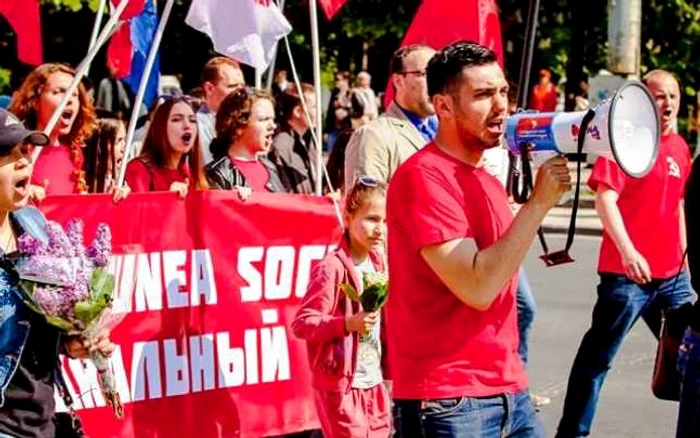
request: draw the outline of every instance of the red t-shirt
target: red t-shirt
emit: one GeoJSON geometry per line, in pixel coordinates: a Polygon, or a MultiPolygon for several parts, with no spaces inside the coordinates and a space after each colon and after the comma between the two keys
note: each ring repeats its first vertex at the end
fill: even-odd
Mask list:
{"type": "MultiPolygon", "coordinates": [[[[690,170],[690,152],[686,143],[677,133],[661,137],[657,160],[649,174],[639,179],[628,177],[614,161],[601,157],[596,162],[588,183],[592,190],[597,191],[601,184],[609,187],[619,194],[618,205],[628,234],[635,247],[647,260],[653,278],[664,279],[672,277],[678,272],[683,257],[679,225],[680,203],[683,197],[684,189],[690,170]]],[[[625,271],[619,251],[608,233],[604,231],[599,259],[598,272],[625,275],[625,271]]]]}
{"type": "Polygon", "coordinates": [[[242,174],[251,189],[255,191],[270,191],[267,187],[270,177],[269,171],[265,165],[258,160],[246,160],[231,158],[233,166],[237,168],[242,174]]]}
{"type": "Polygon", "coordinates": [[[74,175],[75,167],[71,158],[70,147],[62,145],[60,146],[47,146],[43,148],[34,166],[31,183],[35,185],[43,186],[44,182],[48,180],[48,185],[46,188],[46,195],[67,195],[77,193],[76,188],[76,175],[74,175]]]}
{"type": "Polygon", "coordinates": [[[400,399],[429,399],[468,396],[478,397],[517,392],[527,387],[527,378],[517,352],[519,343],[515,292],[517,281],[516,273],[487,311],[479,311],[466,305],[454,295],[425,262],[419,251],[424,247],[461,238],[473,238],[481,250],[496,242],[506,232],[513,218],[503,186],[483,169],[470,166],[449,156],[430,143],[401,166],[390,181],[387,203],[390,287],[387,309],[388,358],[394,384],[394,396],[400,399]]]}
{"type": "Polygon", "coordinates": [[[182,169],[168,169],[151,165],[150,170],[141,158],[135,158],[128,163],[125,175],[125,180],[132,192],[169,191],[173,182],[185,182],[188,176],[186,171],[182,169]]]}
{"type": "Polygon", "coordinates": [[[548,87],[544,87],[538,84],[533,89],[531,96],[530,108],[542,112],[550,112],[555,111],[558,98],[558,94],[555,86],[551,83],[548,87]]]}

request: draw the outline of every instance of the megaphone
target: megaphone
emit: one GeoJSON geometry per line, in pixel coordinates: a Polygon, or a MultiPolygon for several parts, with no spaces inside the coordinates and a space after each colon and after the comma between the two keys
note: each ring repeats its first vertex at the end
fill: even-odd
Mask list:
{"type": "Polygon", "coordinates": [[[528,152],[536,162],[553,155],[584,153],[607,157],[616,161],[624,172],[631,177],[639,178],[645,176],[652,168],[657,158],[660,130],[658,110],[653,98],[647,88],[639,82],[631,81],[626,83],[616,91],[614,95],[593,109],[594,114],[585,117],[591,111],[541,113],[533,112],[523,112],[512,115],[507,121],[504,136],[509,150],[516,155],[528,152]],[[583,147],[579,150],[579,136],[584,136],[583,147]]]}

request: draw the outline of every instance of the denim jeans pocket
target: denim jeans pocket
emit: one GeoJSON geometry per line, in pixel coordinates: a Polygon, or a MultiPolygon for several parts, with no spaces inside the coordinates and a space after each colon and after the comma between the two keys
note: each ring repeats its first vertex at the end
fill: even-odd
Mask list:
{"type": "Polygon", "coordinates": [[[438,416],[448,416],[460,410],[468,401],[468,397],[456,397],[458,398],[440,399],[426,400],[421,403],[421,415],[438,416]]]}

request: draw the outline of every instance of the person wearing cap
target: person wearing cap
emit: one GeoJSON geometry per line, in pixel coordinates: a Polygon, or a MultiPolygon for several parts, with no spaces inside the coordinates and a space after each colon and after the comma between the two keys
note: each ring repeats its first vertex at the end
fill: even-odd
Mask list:
{"type": "Polygon", "coordinates": [[[23,232],[41,240],[47,239],[44,230],[45,219],[39,211],[29,205],[29,184],[32,173],[31,148],[49,144],[49,138],[41,132],[27,130],[17,117],[4,109],[0,109],[0,312],[3,321],[0,327],[0,437],[28,438],[56,436],[53,420],[55,408],[54,389],[59,349],[71,357],[86,358],[89,351],[98,350],[109,356],[115,348],[104,331],[96,342],[89,343],[77,337],[64,336],[58,329],[48,324],[44,317],[31,311],[20,298],[17,283],[12,281],[10,275],[16,261],[19,257],[17,239],[23,232]]]}

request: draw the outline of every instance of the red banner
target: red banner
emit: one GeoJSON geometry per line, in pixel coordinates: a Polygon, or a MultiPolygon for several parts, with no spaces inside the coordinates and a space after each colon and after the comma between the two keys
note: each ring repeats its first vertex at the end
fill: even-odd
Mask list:
{"type": "Polygon", "coordinates": [[[76,216],[86,223],[86,240],[90,240],[98,223],[107,222],[112,229],[115,255],[110,265],[117,278],[115,289],[118,303],[130,311],[111,337],[119,346],[112,359],[118,389],[125,406],[125,419],[117,421],[99,391],[94,367],[87,361],[64,360],[64,373],[89,437],[260,437],[318,428],[304,343],[295,339],[288,328],[308,283],[311,266],[337,244],[341,232],[329,199],[289,195],[255,194],[244,204],[231,192],[216,191],[191,194],[184,202],[172,194],[133,194],[116,207],[106,196],[93,195],[50,198],[41,206],[48,218],[63,223],[76,216]]]}

